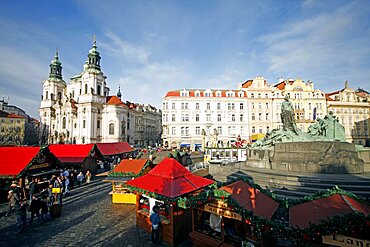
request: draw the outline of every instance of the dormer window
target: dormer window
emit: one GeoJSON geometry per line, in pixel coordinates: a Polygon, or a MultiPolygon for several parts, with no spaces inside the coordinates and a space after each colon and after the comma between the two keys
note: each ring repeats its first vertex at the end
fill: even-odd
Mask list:
{"type": "Polygon", "coordinates": [[[186,91],[182,91],[180,95],[182,97],[188,97],[189,95],[190,94],[186,91]]]}
{"type": "Polygon", "coordinates": [[[195,97],[200,97],[200,92],[198,91],[195,92],[195,97]]]}
{"type": "Polygon", "coordinates": [[[244,97],[244,92],[239,92],[238,95],[240,97],[244,97]]]}
{"type": "Polygon", "coordinates": [[[217,91],[216,93],[216,97],[222,97],[222,95],[221,91],[217,91]]]}

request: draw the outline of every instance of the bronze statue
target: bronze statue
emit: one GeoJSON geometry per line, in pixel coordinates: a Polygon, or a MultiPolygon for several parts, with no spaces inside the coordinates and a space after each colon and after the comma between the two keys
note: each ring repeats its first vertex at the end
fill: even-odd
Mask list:
{"type": "Polygon", "coordinates": [[[294,109],[292,104],[289,100],[289,96],[287,95],[286,95],[283,102],[281,106],[281,120],[283,124],[283,130],[285,131],[290,130],[297,134],[298,134],[298,131],[295,120],[294,109]]]}

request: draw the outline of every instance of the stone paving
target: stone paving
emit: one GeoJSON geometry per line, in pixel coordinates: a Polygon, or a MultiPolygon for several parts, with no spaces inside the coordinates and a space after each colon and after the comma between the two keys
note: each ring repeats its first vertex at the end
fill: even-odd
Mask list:
{"type": "MultiPolygon", "coordinates": [[[[111,189],[111,184],[102,182],[100,177],[96,179],[90,184],[72,190],[72,195],[65,197],[62,210],[62,214],[60,218],[51,219],[44,223],[38,225],[36,219],[31,227],[22,232],[17,233],[16,224],[16,215],[11,215],[5,218],[4,205],[0,213],[0,246],[129,246],[152,246],[150,239],[150,235],[144,231],[135,227],[135,205],[113,204],[111,201],[111,196],[108,194],[111,189]]],[[[190,241],[186,241],[180,246],[191,246],[190,241]]],[[[159,246],[168,246],[163,243],[159,246]]]]}

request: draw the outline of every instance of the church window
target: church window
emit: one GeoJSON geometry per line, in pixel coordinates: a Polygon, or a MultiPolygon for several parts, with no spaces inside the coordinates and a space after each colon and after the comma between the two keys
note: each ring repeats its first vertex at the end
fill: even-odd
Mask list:
{"type": "Polygon", "coordinates": [[[100,120],[98,120],[97,123],[97,127],[99,130],[100,126],[100,120]]]}
{"type": "Polygon", "coordinates": [[[62,97],[62,96],[61,92],[58,92],[58,100],[61,101],[62,97]]]}
{"type": "Polygon", "coordinates": [[[62,121],[62,128],[65,129],[66,127],[66,118],[64,117],[62,121]]]}
{"type": "Polygon", "coordinates": [[[75,128],[77,128],[77,124],[75,122],[74,127],[75,128]]]}
{"type": "Polygon", "coordinates": [[[114,135],[114,124],[112,123],[110,124],[109,125],[109,135],[114,135]]]}
{"type": "Polygon", "coordinates": [[[97,94],[100,95],[101,95],[101,85],[98,85],[97,88],[97,94]]]}
{"type": "Polygon", "coordinates": [[[86,128],[86,120],[83,120],[83,128],[86,128]]]}
{"type": "Polygon", "coordinates": [[[48,100],[48,91],[46,91],[45,96],[46,94],[45,99],[48,100]]]}
{"type": "Polygon", "coordinates": [[[89,85],[85,84],[85,94],[89,93],[88,92],[88,86],[89,85]]]}
{"type": "Polygon", "coordinates": [[[85,141],[85,137],[82,137],[82,142],[84,145],[85,141]]]}

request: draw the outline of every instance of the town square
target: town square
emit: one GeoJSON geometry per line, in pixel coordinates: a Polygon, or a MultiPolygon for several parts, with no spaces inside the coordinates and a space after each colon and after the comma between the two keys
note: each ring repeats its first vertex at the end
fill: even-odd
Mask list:
{"type": "Polygon", "coordinates": [[[370,2],[363,0],[318,1],[314,0],[290,1],[277,0],[220,1],[109,1],[85,0],[50,2],[38,1],[3,1],[0,11],[0,114],[0,246],[234,246],[328,246],[370,246],[370,48],[370,2]]]}

